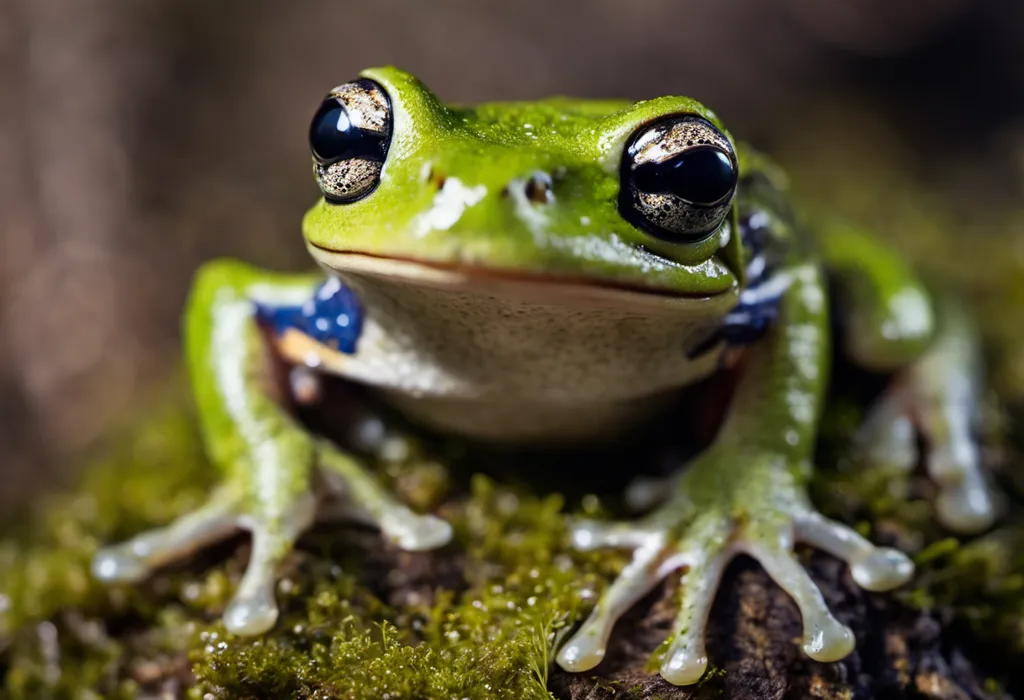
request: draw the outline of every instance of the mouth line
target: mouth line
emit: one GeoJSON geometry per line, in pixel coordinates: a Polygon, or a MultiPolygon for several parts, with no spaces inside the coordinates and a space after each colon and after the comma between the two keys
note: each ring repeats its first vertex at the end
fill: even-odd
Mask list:
{"type": "MultiPolygon", "coordinates": [[[[334,249],[308,242],[311,247],[332,257],[338,257],[397,265],[424,268],[438,273],[464,276],[468,280],[492,280],[502,282],[559,286],[570,285],[630,293],[662,298],[691,300],[715,298],[728,294],[730,289],[712,293],[689,293],[627,281],[602,279],[592,275],[578,274],[550,274],[529,272],[508,268],[432,260],[407,256],[379,254],[347,249],[334,249]]],[[[327,266],[337,269],[329,260],[322,260],[327,266]]]]}

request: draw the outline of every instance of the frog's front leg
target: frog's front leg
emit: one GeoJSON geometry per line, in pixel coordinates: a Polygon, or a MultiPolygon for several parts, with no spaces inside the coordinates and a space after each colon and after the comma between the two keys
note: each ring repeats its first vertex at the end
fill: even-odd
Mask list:
{"type": "Polygon", "coordinates": [[[385,535],[406,549],[422,549],[442,545],[451,534],[446,523],[430,516],[417,516],[397,502],[350,457],[329,444],[316,441],[267,390],[270,356],[265,334],[256,317],[256,308],[269,309],[267,323],[274,325],[274,309],[317,303],[317,278],[310,276],[272,275],[232,261],[209,263],[197,276],[186,317],[188,361],[204,441],[211,461],[224,471],[224,480],[204,506],[166,526],[140,535],[124,543],[99,550],[92,566],[98,579],[113,582],[134,582],[147,576],[155,569],[242,529],[253,536],[250,562],[232,601],[223,614],[227,630],[240,634],[260,634],[274,625],[278,614],[273,592],[279,565],[316,516],[315,472],[319,467],[343,493],[354,511],[380,526],[385,535]]]}
{"type": "Polygon", "coordinates": [[[729,415],[714,445],[687,467],[668,503],[637,523],[602,524],[583,521],[574,528],[573,541],[578,548],[617,547],[633,549],[633,560],[600,599],[591,616],[557,654],[560,666],[571,671],[585,671],[601,661],[615,620],[673,570],[684,568],[679,615],[660,672],[672,684],[691,684],[700,679],[707,665],[703,636],[706,620],[721,577],[729,561],[738,553],[751,554],[795,601],[804,619],[804,652],[818,661],[835,661],[847,655],[855,646],[851,631],[832,617],[817,587],[793,555],[796,542],[809,543],[849,562],[855,582],[869,590],[886,590],[907,581],[913,569],[910,559],[895,550],[875,547],[851,529],[817,514],[805,493],[828,359],[827,313],[821,271],[813,265],[801,265],[784,272],[790,283],[780,303],[780,323],[753,349],[729,415]]]}

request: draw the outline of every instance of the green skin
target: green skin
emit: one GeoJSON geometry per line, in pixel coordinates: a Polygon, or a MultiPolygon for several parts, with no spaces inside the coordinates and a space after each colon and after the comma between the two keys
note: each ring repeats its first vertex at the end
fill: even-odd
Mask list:
{"type": "MultiPolygon", "coordinates": [[[[576,522],[571,538],[577,548],[632,548],[633,559],[556,658],[567,670],[584,671],[600,662],[615,620],[668,573],[684,568],[679,621],[662,659],[661,674],[675,684],[695,683],[707,668],[702,631],[724,566],[739,552],[752,554],[799,605],[805,622],[804,650],[815,660],[836,661],[853,650],[853,635],[830,614],[818,590],[792,554],[796,541],[810,543],[849,562],[855,581],[872,591],[893,588],[910,578],[913,566],[901,552],[875,547],[845,526],[819,516],[805,495],[830,357],[826,270],[843,284],[849,355],[869,368],[897,372],[895,381],[866,424],[860,448],[868,458],[906,466],[915,462],[915,431],[927,437],[925,461],[941,487],[939,512],[948,526],[970,531],[986,527],[993,516],[969,432],[975,386],[973,337],[963,315],[950,305],[939,328],[929,295],[898,256],[862,231],[837,224],[807,240],[789,218],[783,177],[773,165],[745,146],[737,147],[741,179],[732,214],[717,233],[698,243],[667,243],[624,221],[617,206],[624,144],[640,126],[666,115],[695,114],[724,129],[712,112],[689,98],[665,97],[638,103],[554,99],[525,103],[493,103],[470,108],[445,106],[414,77],[390,67],[362,73],[384,87],[392,102],[393,136],[378,188],[350,205],[319,201],[304,217],[303,234],[313,257],[359,293],[369,330],[354,356],[345,356],[300,337],[269,338],[256,324],[252,302],[300,304],[324,277],[268,273],[233,261],[210,262],[197,277],[186,315],[186,350],[209,457],[224,470],[223,484],[205,507],[169,525],[98,553],[93,570],[106,581],[135,581],[155,568],[241,529],[251,531],[255,542],[249,569],[223,619],[238,634],[263,633],[277,621],[273,591],[277,566],[313,518],[325,484],[344,494],[350,510],[379,525],[384,535],[405,549],[430,549],[448,542],[451,528],[434,516],[414,514],[381,488],[353,456],[308,434],[265,388],[270,354],[369,385],[418,419],[477,437],[538,436],[539,425],[512,425],[501,411],[504,403],[544,416],[545,439],[587,440],[584,426],[558,422],[561,415],[594,404],[588,424],[624,420],[616,381],[632,386],[645,377],[649,348],[620,343],[613,369],[595,370],[595,381],[556,386],[557,400],[526,385],[547,386],[562,368],[580,365],[580,352],[606,352],[586,342],[587,319],[622,313],[640,328],[686,326],[720,318],[733,307],[746,282],[737,216],[748,206],[774,219],[772,244],[782,253],[775,280],[785,288],[776,327],[746,352],[743,375],[716,442],[675,477],[670,497],[647,516],[624,523],[576,522]],[[497,365],[484,360],[481,345],[506,346],[518,317],[501,313],[509,303],[554,316],[582,307],[593,311],[565,322],[565,348],[547,341],[543,361],[502,357],[497,365]],[[553,199],[541,205],[524,200],[524,180],[538,171],[552,176],[553,199]],[[465,329],[451,295],[490,319],[487,333],[465,329]],[[386,369],[401,365],[414,371],[400,377],[386,369]]],[[[672,379],[647,379],[644,394],[665,394],[714,371],[726,348],[718,348],[710,365],[679,366],[672,379]]],[[[641,483],[632,492],[635,501],[654,500],[641,483]]]]}

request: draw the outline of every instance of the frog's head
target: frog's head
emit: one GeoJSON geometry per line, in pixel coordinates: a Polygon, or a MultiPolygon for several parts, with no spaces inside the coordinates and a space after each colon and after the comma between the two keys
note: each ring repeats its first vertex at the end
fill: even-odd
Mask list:
{"type": "Polygon", "coordinates": [[[433,286],[463,286],[497,280],[574,289],[606,300],[661,304],[735,295],[742,273],[733,202],[737,181],[737,160],[732,140],[711,111],[690,98],[666,97],[635,103],[556,98],[533,102],[479,104],[475,107],[445,106],[417,79],[392,67],[363,71],[359,80],[333,88],[314,116],[310,133],[316,177],[324,196],[306,215],[302,228],[311,253],[323,265],[342,274],[433,286]]]}

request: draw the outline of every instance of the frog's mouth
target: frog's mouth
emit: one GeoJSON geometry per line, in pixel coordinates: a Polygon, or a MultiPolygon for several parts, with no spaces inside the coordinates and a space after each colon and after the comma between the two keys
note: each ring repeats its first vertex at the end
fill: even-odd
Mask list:
{"type": "Polygon", "coordinates": [[[381,278],[403,283],[435,288],[469,291],[473,290],[536,297],[549,301],[573,299],[600,303],[646,307],[657,306],[699,305],[718,306],[709,302],[716,299],[728,307],[738,292],[736,283],[718,293],[692,293],[625,280],[608,279],[582,274],[527,272],[517,269],[371,253],[352,250],[333,250],[308,242],[311,253],[320,264],[346,278],[381,278]]]}

